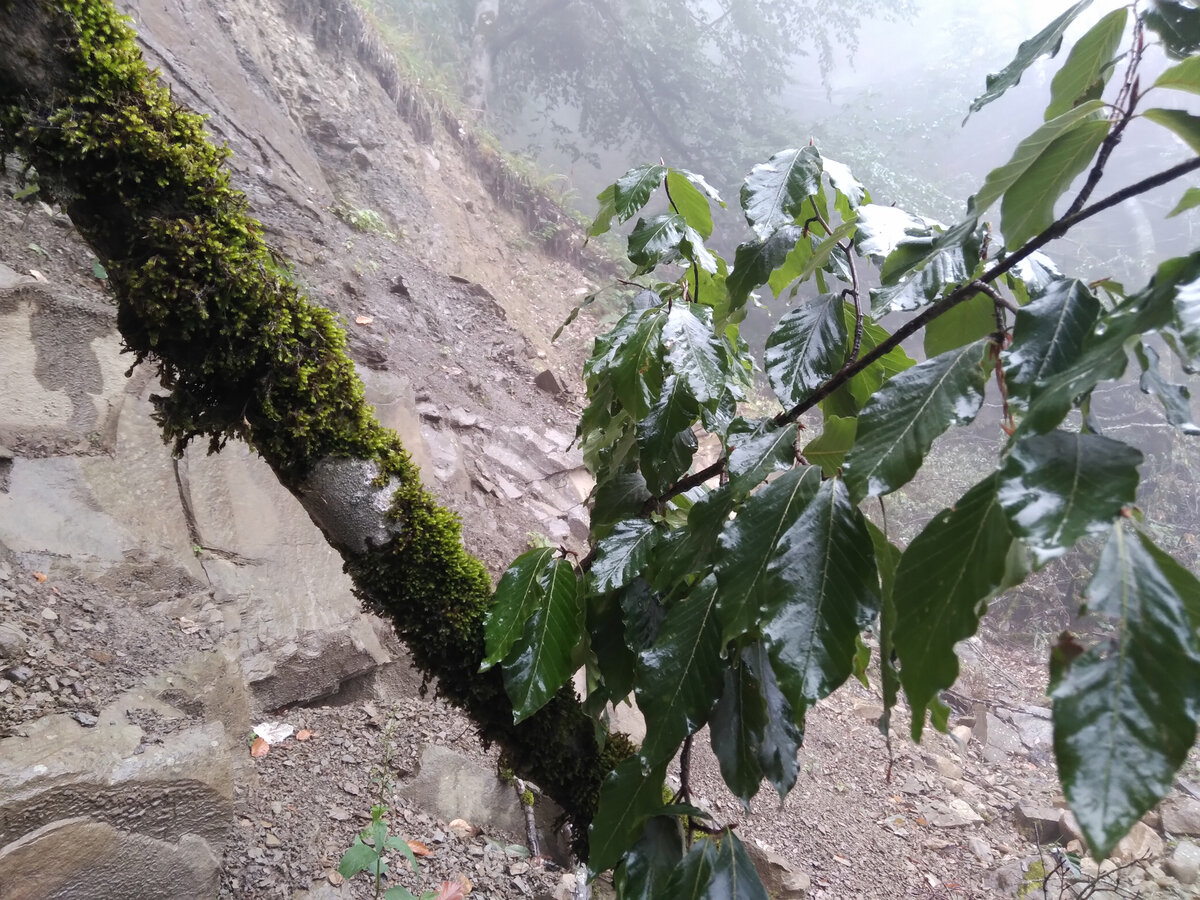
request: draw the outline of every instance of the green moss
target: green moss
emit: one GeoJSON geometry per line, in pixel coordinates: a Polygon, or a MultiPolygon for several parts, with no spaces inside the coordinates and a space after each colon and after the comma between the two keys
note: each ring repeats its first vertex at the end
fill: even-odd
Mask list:
{"type": "Polygon", "coordinates": [[[516,727],[498,668],[481,675],[484,615],[492,597],[490,579],[482,564],[463,550],[459,519],[428,495],[397,436],[376,423],[345,349],[345,336],[329,311],[311,305],[269,249],[223,164],[229,152],[209,143],[201,117],[177,105],[144,64],[127,21],[105,0],[45,1],[42,11],[52,19],[72,63],[69,84],[41,94],[4,95],[0,105],[0,153],[16,152],[37,169],[41,191],[61,203],[107,269],[117,303],[118,326],[136,364],[152,361],[167,392],[156,400],[156,416],[177,454],[199,437],[215,452],[231,438],[243,439],[269,463],[285,486],[296,490],[316,463],[330,456],[374,461],[382,471],[378,483],[395,483],[391,514],[401,525],[392,544],[361,553],[339,546],[361,597],[393,620],[422,671],[437,679],[440,692],[472,715],[485,739],[501,743],[521,774],[540,784],[574,821],[578,847],[582,850],[602,779],[615,763],[634,751],[627,740],[614,736],[602,751],[573,691],[563,689],[538,713],[516,727]]]}
{"type": "Polygon", "coordinates": [[[522,793],[520,798],[523,805],[530,807],[534,806],[535,802],[535,798],[533,792],[527,788],[522,793]]]}

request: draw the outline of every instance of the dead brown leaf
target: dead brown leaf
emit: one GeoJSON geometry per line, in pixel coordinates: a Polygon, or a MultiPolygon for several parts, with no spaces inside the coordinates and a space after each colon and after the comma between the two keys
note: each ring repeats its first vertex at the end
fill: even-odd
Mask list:
{"type": "Polygon", "coordinates": [[[32,573],[34,578],[40,583],[44,583],[47,579],[47,575],[41,572],[36,572],[36,571],[32,573]]]}
{"type": "Polygon", "coordinates": [[[312,736],[312,732],[309,729],[305,728],[296,733],[296,739],[301,742],[309,740],[312,736]]]}
{"type": "Polygon", "coordinates": [[[270,744],[261,737],[256,737],[251,746],[250,755],[255,758],[265,757],[270,751],[270,744]]]}
{"type": "Polygon", "coordinates": [[[371,324],[373,321],[373,317],[368,315],[358,315],[355,320],[356,324],[363,325],[371,324]]]}

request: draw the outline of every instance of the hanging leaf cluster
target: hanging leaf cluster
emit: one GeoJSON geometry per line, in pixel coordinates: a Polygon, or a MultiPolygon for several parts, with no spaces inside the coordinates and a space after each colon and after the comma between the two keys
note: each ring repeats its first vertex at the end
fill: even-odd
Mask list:
{"type": "MultiPolygon", "coordinates": [[[[1132,359],[1172,427],[1195,434],[1188,387],[1167,380],[1159,363],[1170,353],[1189,371],[1200,356],[1200,252],[1164,263],[1146,288],[1099,299],[1089,285],[1061,273],[1042,248],[1106,206],[1090,199],[1126,122],[1136,114],[1177,134],[1191,153],[1171,169],[1126,192],[1129,197],[1200,167],[1200,118],[1168,106],[1140,109],[1146,98],[1200,92],[1200,11],[1161,1],[1139,19],[1123,7],[1103,17],[1077,42],[1054,78],[1045,120],[981,186],[960,221],[949,226],[874,201],[848,168],[809,145],[778,152],[748,173],[738,199],[747,234],[728,261],[709,246],[722,199],[700,175],[661,164],[633,168],[602,192],[592,235],[631,221],[626,252],[642,287],[617,323],[597,339],[583,373],[588,395],[577,438],[594,480],[590,553],[582,561],[545,547],[521,555],[500,582],[487,624],[487,666],[501,665],[518,720],[534,713],[582,667],[601,741],[606,707],[633,697],[648,722],[645,741],[604,781],[590,839],[592,871],[614,868],[621,897],[765,896],[736,836],[710,820],[694,841],[693,824],[706,821],[686,792],[663,791],[667,765],[706,724],[723,778],[747,806],[765,778],[782,797],[793,788],[807,710],[853,676],[867,678],[865,631],[877,635],[886,731],[901,691],[913,711],[912,736],[947,723],[940,695],[958,676],[955,644],[975,633],[992,597],[1087,537],[1105,542],[1086,596],[1091,613],[1113,619],[1112,638],[1079,654],[1065,637],[1053,660],[1055,747],[1064,787],[1094,854],[1100,858],[1167,789],[1195,738],[1200,708],[1200,581],[1154,543],[1135,510],[1142,451],[1105,431],[1098,386],[1124,376],[1132,359]],[[974,419],[988,394],[1004,407],[993,466],[902,549],[864,512],[917,477],[936,440],[974,419]],[[755,360],[738,330],[750,303],[765,290],[790,302],[755,360]],[[1139,92],[1137,73],[1150,30],[1174,60],[1150,89],[1139,92]],[[775,413],[751,412],[757,376],[775,397],[775,413]],[[901,344],[920,337],[924,358],[912,357],[901,344]],[[998,229],[983,217],[999,204],[998,229]]],[[[1058,53],[1064,31],[1089,3],[1084,0],[1030,40],[971,107],[975,112],[1013,86],[1033,60],[1058,53]]]]}

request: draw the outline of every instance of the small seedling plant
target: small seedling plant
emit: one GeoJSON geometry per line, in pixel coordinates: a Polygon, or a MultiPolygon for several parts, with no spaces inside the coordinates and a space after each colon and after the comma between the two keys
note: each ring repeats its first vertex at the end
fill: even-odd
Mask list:
{"type": "MultiPolygon", "coordinates": [[[[419,866],[415,855],[404,838],[389,834],[388,822],[384,817],[387,811],[386,807],[380,804],[374,804],[371,811],[372,821],[355,839],[352,845],[343,855],[338,867],[339,874],[348,879],[366,871],[374,878],[374,897],[386,900],[418,900],[417,896],[401,885],[397,885],[383,889],[383,880],[391,871],[387,858],[389,851],[399,851],[408,861],[414,874],[419,875],[419,866]]],[[[439,894],[434,891],[427,891],[419,895],[419,900],[434,900],[439,894]]]]}

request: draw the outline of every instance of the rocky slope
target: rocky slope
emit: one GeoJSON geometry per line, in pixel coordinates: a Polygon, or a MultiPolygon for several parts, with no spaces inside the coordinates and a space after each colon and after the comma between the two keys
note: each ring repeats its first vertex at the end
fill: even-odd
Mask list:
{"type": "MultiPolygon", "coordinates": [[[[9,200],[18,184],[0,184],[0,650],[0,898],[373,896],[366,878],[341,880],[336,864],[378,801],[387,806],[392,830],[431,851],[403,882],[414,889],[466,878],[478,897],[568,896],[574,883],[549,811],[538,804],[541,858],[527,859],[523,809],[463,717],[423,694],[387,624],[362,611],[332,551],[266,469],[240,447],[171,459],[150,420],[153,379],[141,369],[128,378],[99,268],[54,208],[9,200]],[[265,720],[293,727],[266,755],[251,756],[252,728],[265,720]]],[[[509,202],[519,193],[503,164],[458,121],[399,80],[383,46],[344,3],[312,0],[145,0],[127,5],[147,49],[180,100],[209,114],[213,134],[230,145],[237,182],[310,295],[342,315],[358,367],[382,421],[400,431],[435,491],[463,515],[467,545],[497,572],[536,535],[576,545],[586,537],[589,479],[570,443],[578,410],[574,373],[588,339],[585,325],[553,345],[548,337],[594,281],[564,231],[546,248],[530,232],[553,211],[509,202]]],[[[1057,808],[1038,665],[1003,644],[980,644],[971,650],[954,739],[934,735],[922,748],[882,741],[874,692],[852,686],[811,713],[798,786],[785,802],[761,794],[749,815],[721,789],[716,766],[699,739],[694,787],[753,843],[779,897],[996,896],[1035,886],[1057,861],[1037,845],[1073,837],[1057,808]]],[[[1185,896],[1194,891],[1200,800],[1183,791],[1108,868],[1113,895],[1185,896]]]]}

